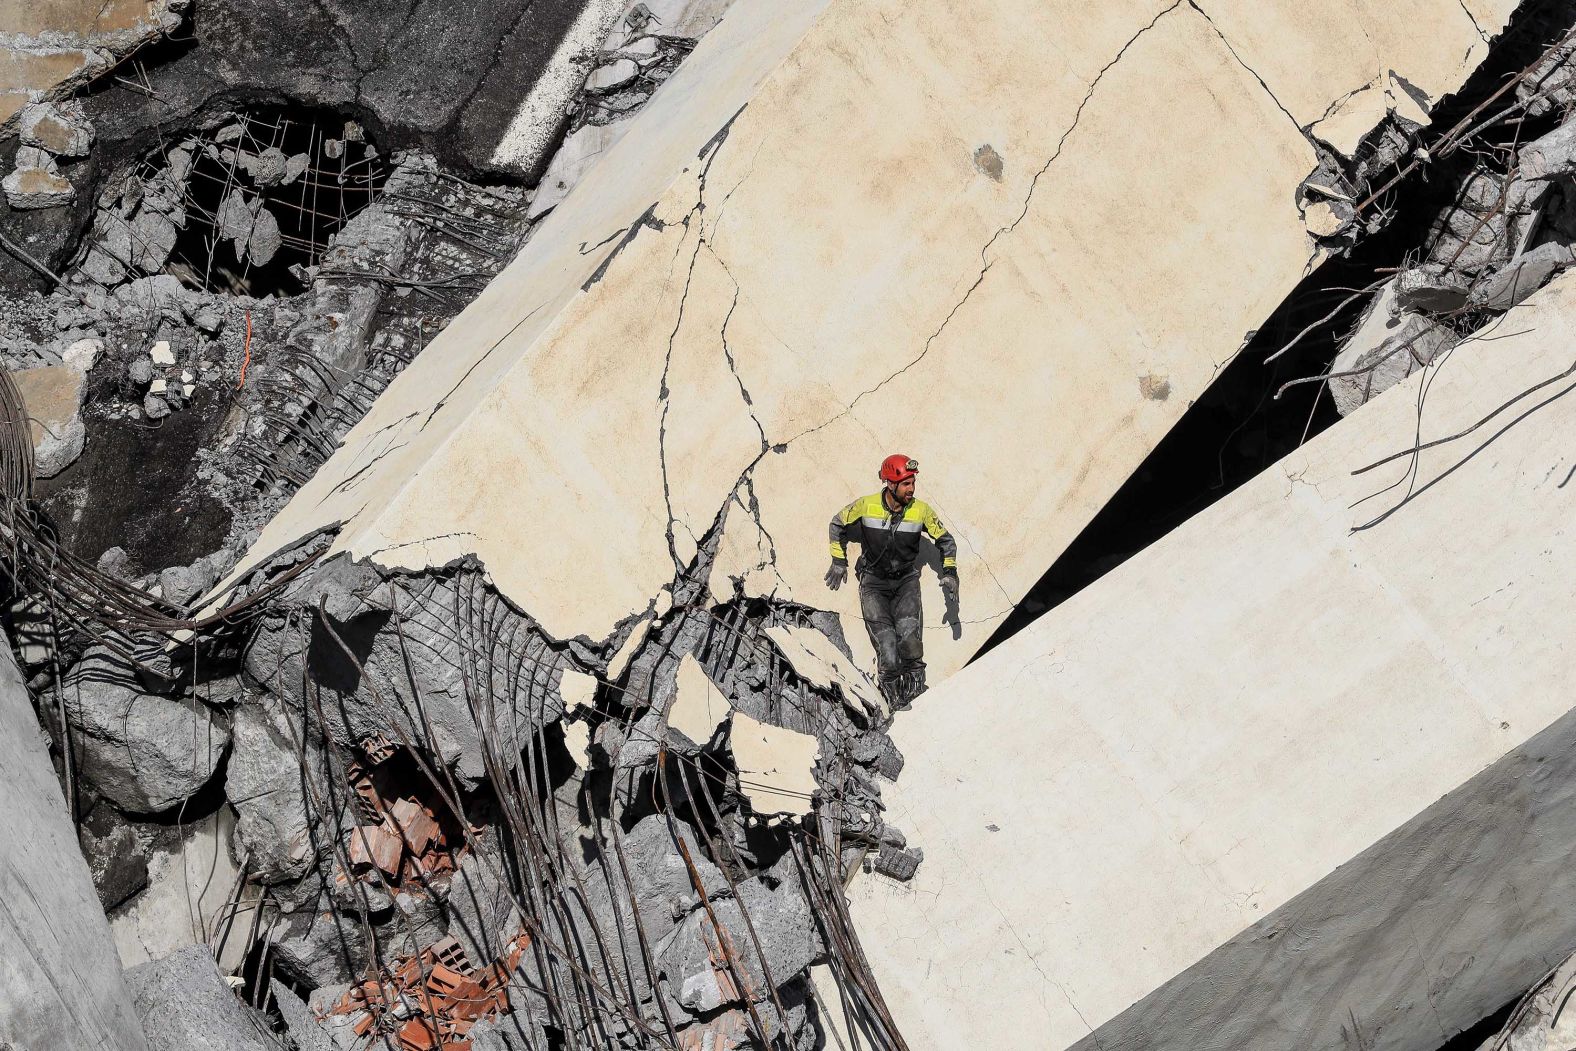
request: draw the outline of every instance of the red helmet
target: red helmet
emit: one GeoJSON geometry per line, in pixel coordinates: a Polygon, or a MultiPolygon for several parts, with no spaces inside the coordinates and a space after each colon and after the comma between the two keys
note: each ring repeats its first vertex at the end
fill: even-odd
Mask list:
{"type": "Polygon", "coordinates": [[[881,479],[886,482],[895,484],[916,475],[918,471],[918,465],[917,461],[903,454],[894,454],[889,456],[882,462],[879,474],[881,479]]]}

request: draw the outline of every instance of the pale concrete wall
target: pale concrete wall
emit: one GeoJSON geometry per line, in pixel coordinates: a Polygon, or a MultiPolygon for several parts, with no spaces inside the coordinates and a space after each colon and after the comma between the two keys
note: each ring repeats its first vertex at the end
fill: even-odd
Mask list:
{"type": "Polygon", "coordinates": [[[734,495],[714,590],[769,593],[840,612],[863,661],[869,661],[853,588],[832,595],[823,586],[826,520],[853,496],[873,490],[880,457],[901,450],[922,461],[921,495],[935,503],[961,542],[965,625],[953,640],[930,593],[927,656],[937,680],[961,665],[1320,255],[1304,228],[1295,193],[1316,157],[1301,129],[1341,99],[1352,122],[1379,120],[1391,68],[1435,97],[1461,84],[1514,4],[1445,0],[1275,0],[1252,4],[975,0],[739,0],[515,261],[396,382],[256,545],[260,557],[323,525],[343,522],[336,548],[392,566],[417,569],[476,553],[501,589],[557,636],[605,637],[618,621],[646,608],[734,495]]]}
{"type": "Polygon", "coordinates": [[[110,930],[82,856],[25,687],[8,645],[0,638],[0,812],[5,816],[5,843],[0,852],[0,1044],[8,1041],[22,1051],[98,1051],[146,1051],[147,1045],[130,1000],[110,930]]]}
{"type": "Polygon", "coordinates": [[[1576,542],[1567,477],[1576,461],[1568,436],[1576,426],[1576,275],[1565,275],[1485,333],[1368,405],[1061,606],[922,699],[893,730],[907,763],[898,784],[883,789],[888,818],[927,854],[911,885],[861,877],[850,892],[865,949],[914,1047],[1009,1046],[1115,1048],[1429,1048],[1515,994],[1576,941],[1568,873],[1558,872],[1576,830],[1557,753],[1572,731],[1565,717],[1576,677],[1576,542]],[[1378,457],[1462,430],[1540,382],[1476,432],[1426,452],[1409,484],[1406,460],[1353,475],[1378,457]],[[1417,495],[1377,527],[1356,530],[1410,491],[1417,495]],[[1342,1036],[1354,1018],[1365,1043],[1342,1036]]]}

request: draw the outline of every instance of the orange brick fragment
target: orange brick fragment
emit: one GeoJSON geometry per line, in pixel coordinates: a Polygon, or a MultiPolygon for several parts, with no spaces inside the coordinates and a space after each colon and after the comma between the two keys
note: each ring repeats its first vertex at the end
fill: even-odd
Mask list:
{"type": "Polygon", "coordinates": [[[403,1025],[397,1035],[404,1051],[435,1051],[439,1045],[438,1037],[430,1022],[423,1018],[412,1018],[403,1025]]]}
{"type": "Polygon", "coordinates": [[[391,877],[398,877],[403,849],[403,842],[382,825],[360,825],[351,831],[349,853],[352,867],[376,867],[391,877]]]}
{"type": "Polygon", "coordinates": [[[439,826],[431,811],[413,799],[399,799],[389,809],[395,823],[403,832],[405,839],[411,850],[418,854],[424,853],[438,838],[439,826]]]}

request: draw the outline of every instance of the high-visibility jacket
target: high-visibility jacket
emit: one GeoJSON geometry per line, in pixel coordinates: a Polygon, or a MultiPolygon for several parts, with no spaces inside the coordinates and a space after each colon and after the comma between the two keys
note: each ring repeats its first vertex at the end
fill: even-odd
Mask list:
{"type": "Polygon", "coordinates": [[[857,498],[832,517],[829,529],[831,558],[838,564],[847,565],[847,543],[860,542],[861,552],[855,571],[861,576],[868,574],[887,579],[899,579],[918,570],[921,531],[933,540],[941,556],[942,572],[956,573],[956,543],[931,506],[916,498],[900,511],[892,512],[886,507],[882,492],[857,498]]]}

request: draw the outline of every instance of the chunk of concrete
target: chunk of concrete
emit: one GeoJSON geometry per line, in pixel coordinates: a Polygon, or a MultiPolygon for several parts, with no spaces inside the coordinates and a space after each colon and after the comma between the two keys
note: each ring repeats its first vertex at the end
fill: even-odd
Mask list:
{"type": "Polygon", "coordinates": [[[308,870],[313,855],[304,784],[328,784],[320,746],[304,737],[306,728],[298,723],[292,730],[287,712],[271,694],[262,694],[241,704],[235,712],[232,733],[232,751],[226,767],[225,795],[237,814],[237,840],[248,856],[254,878],[268,884],[298,878],[308,870]],[[298,739],[306,753],[305,764],[295,745],[298,739]]]}
{"type": "Polygon", "coordinates": [[[1521,147],[1517,154],[1517,168],[1521,179],[1547,181],[1576,173],[1576,123],[1568,121],[1553,131],[1521,147]]]}
{"type": "Polygon", "coordinates": [[[35,469],[39,477],[48,478],[56,476],[77,459],[84,449],[86,432],[81,410],[85,384],[83,372],[69,365],[62,365],[23,370],[11,374],[21,393],[30,422],[30,431],[34,449],[35,469]]]}
{"type": "Polygon", "coordinates": [[[220,963],[225,969],[239,969],[247,946],[246,932],[251,926],[257,904],[255,892],[232,904],[229,899],[239,880],[240,868],[230,846],[236,821],[228,808],[221,808],[212,815],[183,825],[178,843],[154,848],[147,862],[147,887],[112,913],[111,930],[122,966],[132,967],[162,958],[190,946],[208,946],[232,912],[231,930],[223,945],[220,963]]]}
{"type": "Polygon", "coordinates": [[[93,337],[74,340],[62,353],[63,364],[84,374],[91,371],[102,355],[104,347],[103,340],[93,337]]]}
{"type": "Polygon", "coordinates": [[[812,795],[817,789],[814,768],[819,750],[819,741],[816,737],[760,722],[741,712],[734,712],[732,719],[730,742],[742,789],[755,813],[761,816],[808,813],[812,807],[812,795]]]}
{"type": "Polygon", "coordinates": [[[238,164],[251,178],[253,182],[260,186],[272,186],[280,184],[284,179],[288,169],[289,162],[284,153],[276,147],[269,147],[257,154],[242,152],[238,157],[238,164]]]}
{"type": "Polygon", "coordinates": [[[69,180],[61,174],[38,167],[18,167],[0,181],[0,185],[10,206],[18,210],[31,210],[58,207],[70,204],[75,198],[75,190],[69,180]]]}
{"type": "Polygon", "coordinates": [[[728,700],[717,688],[693,655],[686,653],[681,659],[677,671],[673,698],[667,712],[667,722],[670,729],[676,731],[695,747],[703,747],[710,742],[717,728],[732,710],[728,700]]]}
{"type": "Polygon", "coordinates": [[[658,953],[658,966],[677,990],[679,1004],[694,1013],[709,1013],[729,1003],[742,1003],[747,991],[752,1001],[766,1000],[773,989],[766,972],[779,984],[801,973],[821,951],[817,922],[796,880],[785,880],[773,890],[757,878],[737,883],[738,897],[713,899],[710,914],[704,909],[693,910],[658,953]],[[743,917],[746,911],[767,957],[764,964],[743,917]]]}
{"type": "Polygon", "coordinates": [[[627,84],[639,74],[640,68],[634,60],[627,58],[619,58],[597,67],[587,79],[585,87],[589,91],[609,91],[627,84]]]}
{"type": "Polygon", "coordinates": [[[74,732],[80,771],[104,795],[124,809],[136,813],[165,812],[191,796],[211,778],[229,742],[229,730],[196,698],[177,700],[149,692],[124,662],[97,647],[72,669],[63,688],[66,714],[74,732]]]}
{"type": "Polygon", "coordinates": [[[18,1048],[105,1049],[109,1051],[148,1051],[110,935],[32,705],[8,646],[0,646],[0,797],[9,830],[6,847],[0,855],[0,946],[0,1041],[18,1048]]]}
{"type": "Polygon", "coordinates": [[[1448,270],[1438,265],[1425,265],[1406,269],[1392,280],[1398,309],[1436,313],[1448,313],[1466,305],[1470,287],[1469,279],[1458,270],[1448,270]]]}
{"type": "Polygon", "coordinates": [[[191,946],[161,959],[128,969],[125,977],[135,991],[135,1007],[150,1040],[163,1051],[278,1051],[270,1036],[265,1017],[243,1004],[225,980],[206,946],[191,946]]]}
{"type": "Polygon", "coordinates": [[[94,130],[80,101],[74,99],[58,102],[39,102],[24,107],[20,114],[18,128],[21,143],[43,149],[56,156],[74,158],[86,156],[94,142],[94,130]]]}
{"type": "Polygon", "coordinates": [[[177,227],[171,218],[159,212],[144,208],[131,223],[132,263],[147,273],[155,273],[161,270],[169,258],[177,238],[177,227]]]}
{"type": "Polygon", "coordinates": [[[1330,371],[1335,374],[1327,383],[1337,409],[1343,417],[1432,361],[1457,342],[1454,333],[1430,317],[1401,308],[1396,292],[1397,282],[1393,279],[1383,286],[1364,313],[1357,327],[1334,359],[1330,371]]]}
{"type": "Polygon", "coordinates": [[[1555,274],[1576,262],[1576,251],[1571,246],[1557,242],[1547,242],[1517,256],[1498,270],[1476,284],[1469,295],[1469,305],[1494,310],[1507,310],[1524,301],[1540,288],[1555,274]]]}
{"type": "Polygon", "coordinates": [[[777,646],[784,657],[799,675],[823,688],[836,690],[853,713],[862,719],[883,718],[890,713],[887,704],[866,674],[822,632],[813,628],[787,624],[767,626],[765,633],[777,646]]]}

